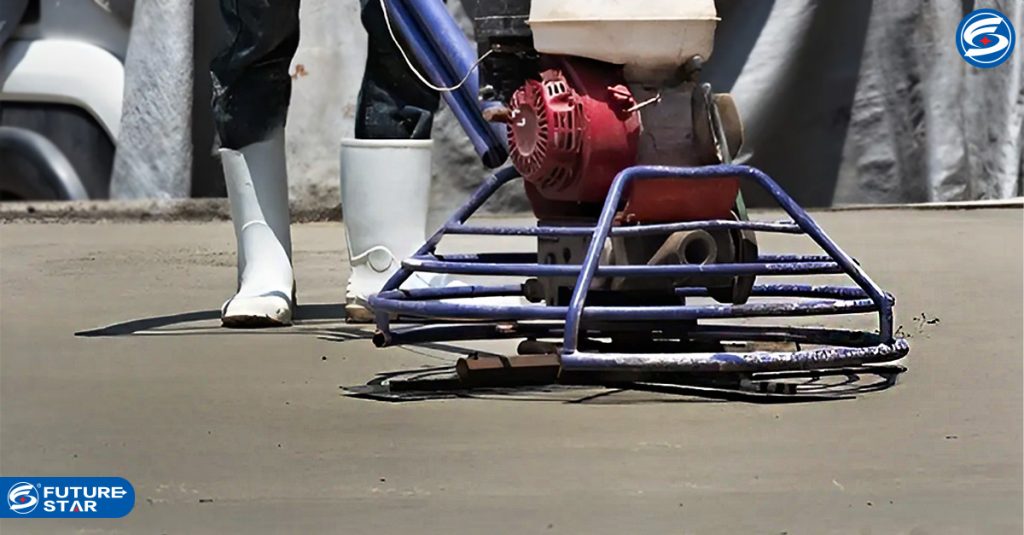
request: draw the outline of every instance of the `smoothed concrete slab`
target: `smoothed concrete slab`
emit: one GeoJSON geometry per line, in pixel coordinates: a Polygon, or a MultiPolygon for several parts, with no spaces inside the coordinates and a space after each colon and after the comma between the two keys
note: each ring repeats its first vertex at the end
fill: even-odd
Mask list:
{"type": "MultiPolygon", "coordinates": [[[[342,228],[336,223],[297,225],[294,234],[302,322],[290,329],[243,332],[220,329],[216,312],[234,285],[233,235],[229,223],[2,224],[0,232],[0,472],[6,475],[118,475],[131,480],[139,496],[134,513],[122,520],[62,521],[18,520],[0,522],[3,534],[71,532],[216,533],[747,533],[1020,533],[1022,529],[1022,244],[1024,233],[1022,210],[830,212],[815,217],[897,300],[898,322],[911,337],[910,369],[895,388],[848,401],[786,405],[760,405],[637,393],[613,393],[575,404],[572,396],[519,395],[392,404],[343,397],[338,386],[364,383],[380,371],[444,365],[458,355],[438,349],[373,349],[363,329],[339,321],[345,266],[342,228]]],[[[532,249],[531,241],[460,238],[454,242],[477,250],[532,249]]],[[[767,252],[815,250],[806,240],[782,236],[762,240],[767,252]]]]}

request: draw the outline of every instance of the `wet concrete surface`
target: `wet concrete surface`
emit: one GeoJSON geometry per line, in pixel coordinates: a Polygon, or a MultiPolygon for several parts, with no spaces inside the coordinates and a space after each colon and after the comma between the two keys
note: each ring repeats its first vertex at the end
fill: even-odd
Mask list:
{"type": "MultiPolygon", "coordinates": [[[[4,520],[2,533],[132,532],[137,533],[966,533],[1020,533],[1022,529],[1022,210],[1004,210],[835,212],[816,214],[823,227],[897,298],[897,320],[912,343],[908,373],[891,389],[847,401],[768,405],[630,392],[537,392],[394,404],[344,397],[338,386],[362,384],[384,371],[436,366],[458,357],[457,352],[426,348],[376,350],[366,338],[370,331],[338,321],[345,273],[342,227],[336,223],[300,225],[294,229],[301,319],[294,328],[244,332],[220,329],[216,311],[234,285],[233,235],[229,223],[5,224],[0,227],[0,469],[3,475],[119,475],[132,481],[139,496],[133,514],[122,520],[4,520]]],[[[761,242],[766,252],[815,251],[806,241],[783,236],[761,242]]],[[[461,238],[471,250],[493,250],[505,245],[529,251],[532,243],[461,238]]],[[[840,325],[870,327],[868,318],[837,320],[840,325]]],[[[511,350],[512,343],[491,343],[489,349],[511,350]]]]}

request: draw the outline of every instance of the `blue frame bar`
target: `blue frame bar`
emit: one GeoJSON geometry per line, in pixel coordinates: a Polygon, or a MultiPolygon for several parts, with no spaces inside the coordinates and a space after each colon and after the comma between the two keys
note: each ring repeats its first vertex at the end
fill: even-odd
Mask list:
{"type": "MultiPolygon", "coordinates": [[[[513,168],[502,169],[489,177],[462,207],[408,260],[370,303],[376,312],[379,331],[375,341],[380,345],[459,339],[527,337],[561,339],[561,362],[564,369],[604,370],[608,369],[739,372],[791,370],[895,361],[910,351],[906,340],[893,338],[893,298],[872,281],[855,260],[841,250],[813,220],[768,175],[754,168],[738,164],[688,168],[640,165],[626,169],[615,178],[595,226],[479,227],[464,223],[501,187],[520,176],[513,168]],[[613,226],[615,215],[630,184],[635,180],[661,179],[700,180],[734,176],[753,182],[770,193],[793,220],[773,222],[711,220],[649,225],[613,226]],[[827,254],[823,255],[760,255],[756,262],[703,265],[640,266],[599,266],[605,241],[612,236],[640,236],[688,230],[724,228],[807,235],[827,254]],[[749,303],[664,306],[607,306],[585,305],[595,277],[659,277],[689,275],[735,276],[740,275],[776,276],[834,274],[843,273],[856,283],[855,287],[778,283],[754,285],[749,303]],[[782,341],[820,345],[824,347],[788,352],[633,354],[598,353],[578,347],[589,322],[651,322],[684,330],[687,339],[719,341],[782,341]],[[524,294],[519,285],[473,285],[436,289],[398,290],[415,271],[490,276],[496,275],[578,277],[568,306],[525,305],[499,306],[472,303],[475,297],[524,294]],[[436,255],[435,249],[444,236],[461,234],[511,236],[591,236],[586,255],[581,265],[541,265],[532,253],[491,253],[436,255]],[[877,312],[878,332],[705,324],[700,321],[737,318],[851,314],[877,312]],[[392,332],[392,315],[425,318],[445,318],[444,322],[502,322],[515,328],[496,331],[494,324],[461,323],[418,326],[392,332]],[[759,302],[770,297],[786,299],[759,302]],[[507,324],[518,321],[547,322],[507,324]]],[[[709,296],[705,287],[676,288],[679,298],[709,296]]]]}
{"type": "Polygon", "coordinates": [[[734,176],[753,181],[771,194],[779,204],[802,230],[836,261],[846,274],[865,291],[878,308],[880,317],[879,326],[881,338],[892,343],[892,307],[881,288],[870,279],[854,260],[837,246],[797,203],[770,177],[756,168],[740,165],[715,165],[700,167],[637,166],[623,170],[617,175],[611,186],[581,269],[574,293],[570,301],[566,322],[565,353],[570,354],[576,350],[580,324],[583,314],[583,305],[589,288],[597,272],[601,253],[606,239],[609,235],[617,211],[627,186],[635,180],[671,178],[684,179],[710,179],[734,176]]]}
{"type": "MultiPolygon", "coordinates": [[[[440,0],[386,0],[388,14],[397,33],[401,35],[408,44],[406,51],[413,56],[428,78],[436,85],[447,87],[454,86],[471,68],[476,56],[473,44],[467,39],[440,0]]],[[[474,71],[460,89],[440,93],[467,135],[485,166],[495,169],[508,158],[507,142],[504,125],[487,123],[479,110],[487,105],[479,101],[479,75],[474,71]]]]}
{"type": "MultiPolygon", "coordinates": [[[[595,274],[599,276],[618,277],[656,277],[698,275],[732,276],[745,275],[805,275],[838,274],[844,272],[836,262],[791,262],[771,263],[759,262],[753,263],[709,264],[705,265],[618,265],[597,267],[595,274]]],[[[501,263],[462,262],[434,259],[416,256],[405,260],[402,265],[417,272],[499,276],[575,276],[580,273],[581,265],[561,265],[501,263]]]]}
{"type": "MultiPolygon", "coordinates": [[[[739,230],[746,229],[758,231],[797,234],[803,233],[798,225],[788,222],[770,222],[723,220],[710,220],[706,221],[612,227],[611,236],[633,236],[669,234],[679,231],[700,230],[734,229],[739,230]]],[[[503,235],[526,236],[584,236],[593,234],[593,227],[572,226],[562,227],[513,227],[456,225],[446,229],[448,234],[459,235],[503,235]]]]}

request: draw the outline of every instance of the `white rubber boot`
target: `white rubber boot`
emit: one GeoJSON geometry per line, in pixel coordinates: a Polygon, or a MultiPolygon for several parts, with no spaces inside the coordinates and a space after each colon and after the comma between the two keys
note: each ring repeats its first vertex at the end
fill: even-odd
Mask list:
{"type": "Polygon", "coordinates": [[[277,129],[267,140],[247,146],[239,150],[223,149],[219,151],[224,171],[238,251],[238,292],[222,306],[222,322],[224,326],[241,328],[291,325],[294,302],[294,280],[291,258],[290,220],[283,129],[277,129]]]}
{"type": "MultiPolygon", "coordinates": [[[[413,254],[425,242],[431,179],[431,158],[432,140],[377,140],[343,139],[341,151],[341,187],[343,219],[345,224],[351,271],[346,290],[346,315],[350,321],[363,322],[373,321],[373,315],[368,306],[368,298],[377,293],[400,266],[401,260],[413,254]]],[[[436,284],[444,285],[443,276],[429,281],[415,274],[416,279],[403,287],[420,287],[436,284]]]]}

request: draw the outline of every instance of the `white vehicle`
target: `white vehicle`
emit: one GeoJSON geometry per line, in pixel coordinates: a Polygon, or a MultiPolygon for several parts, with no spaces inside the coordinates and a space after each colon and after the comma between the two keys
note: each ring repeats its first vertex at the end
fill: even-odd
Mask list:
{"type": "Polygon", "coordinates": [[[121,117],[124,81],[124,59],[127,48],[134,0],[1,0],[0,5],[0,200],[74,200],[107,198],[121,117]]]}

